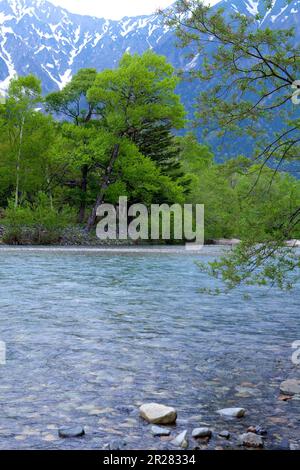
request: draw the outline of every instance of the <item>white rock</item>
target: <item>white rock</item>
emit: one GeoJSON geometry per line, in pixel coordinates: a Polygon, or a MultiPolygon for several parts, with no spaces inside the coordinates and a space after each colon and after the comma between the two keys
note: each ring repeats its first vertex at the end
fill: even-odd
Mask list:
{"type": "Polygon", "coordinates": [[[171,444],[175,447],[180,447],[184,449],[187,449],[189,444],[187,438],[187,429],[180,434],[173,440],[172,439],[171,444]]]}
{"type": "Polygon", "coordinates": [[[204,438],[209,437],[209,439],[212,435],[212,431],[208,428],[202,427],[203,428],[198,428],[194,429],[192,433],[192,437],[197,438],[204,438]]]}
{"type": "Polygon", "coordinates": [[[280,388],[280,390],[283,394],[291,396],[295,395],[300,394],[300,380],[293,379],[289,379],[281,383],[280,388]]]}
{"type": "Polygon", "coordinates": [[[253,433],[244,433],[246,434],[242,434],[239,438],[240,443],[244,446],[247,447],[256,448],[260,448],[264,447],[264,443],[262,438],[259,436],[253,433]]]}
{"type": "Polygon", "coordinates": [[[140,416],[148,422],[152,424],[175,424],[177,417],[177,413],[175,408],[159,404],[153,403],[148,403],[150,404],[145,404],[140,407],[140,416]]]}
{"type": "Polygon", "coordinates": [[[228,408],[219,410],[218,411],[217,413],[224,417],[241,418],[245,416],[246,410],[242,408],[228,408]]]}
{"type": "Polygon", "coordinates": [[[72,427],[65,428],[67,427],[65,427],[58,430],[59,437],[64,438],[72,438],[81,437],[85,435],[85,433],[84,428],[83,428],[80,426],[76,426],[72,427]]]}
{"type": "Polygon", "coordinates": [[[158,427],[160,426],[152,426],[151,428],[151,432],[153,436],[157,437],[166,436],[170,436],[171,432],[169,429],[158,427]]]}

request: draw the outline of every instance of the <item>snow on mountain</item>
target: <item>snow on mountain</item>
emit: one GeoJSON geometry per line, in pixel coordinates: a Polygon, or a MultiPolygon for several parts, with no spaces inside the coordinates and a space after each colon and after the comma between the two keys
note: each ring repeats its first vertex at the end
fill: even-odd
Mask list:
{"type": "Polygon", "coordinates": [[[292,0],[288,2],[287,0],[271,0],[272,8],[268,10],[266,8],[266,2],[262,0],[223,0],[217,5],[222,7],[229,11],[234,11],[244,15],[256,17],[258,15],[261,17],[256,21],[260,27],[272,27],[275,29],[285,29],[290,27],[299,25],[300,0],[292,0]]]}
{"type": "Polygon", "coordinates": [[[69,81],[74,73],[83,67],[93,67],[100,69],[115,66],[125,51],[129,51],[141,53],[150,48],[157,50],[165,43],[172,34],[167,27],[161,24],[161,18],[157,15],[145,16],[134,18],[125,18],[120,21],[115,21],[77,15],[55,6],[44,0],[0,0],[0,88],[5,89],[11,78],[17,74],[36,73],[42,80],[46,91],[61,88],[69,81]]]}
{"type": "MultiPolygon", "coordinates": [[[[197,60],[189,61],[180,50],[175,48],[174,33],[163,24],[160,16],[155,14],[149,16],[133,17],[126,17],[119,21],[109,20],[73,14],[64,9],[57,7],[45,0],[0,0],[0,90],[6,89],[10,79],[16,75],[34,73],[42,79],[45,92],[62,88],[81,67],[92,67],[101,69],[114,67],[126,51],[141,53],[150,48],[157,52],[165,55],[174,65],[189,68],[196,66],[197,60]]],[[[258,13],[263,17],[257,23],[276,28],[284,28],[299,24],[300,0],[295,0],[287,5],[284,0],[273,0],[273,9],[266,14],[263,0],[224,0],[219,3],[228,13],[235,12],[256,17],[258,13]]]]}

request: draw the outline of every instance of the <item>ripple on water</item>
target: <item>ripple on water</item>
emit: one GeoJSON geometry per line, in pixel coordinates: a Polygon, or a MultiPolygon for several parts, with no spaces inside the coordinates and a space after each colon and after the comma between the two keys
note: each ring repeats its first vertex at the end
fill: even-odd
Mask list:
{"type": "Polygon", "coordinates": [[[160,250],[153,252],[113,252],[51,249],[41,250],[13,249],[0,247],[0,314],[1,340],[7,342],[7,365],[0,367],[0,393],[1,413],[0,448],[101,448],[106,443],[118,438],[127,440],[128,448],[164,448],[168,443],[153,438],[148,427],[138,419],[137,407],[143,402],[156,401],[176,406],[179,413],[178,430],[205,424],[222,431],[225,423],[215,412],[222,407],[239,406],[249,409],[249,416],[243,421],[226,425],[234,432],[244,431],[245,426],[261,424],[268,428],[276,440],[280,436],[289,440],[300,434],[297,401],[286,403],[277,400],[280,381],[285,379],[292,369],[290,358],[292,341],[300,338],[299,314],[300,289],[286,295],[276,291],[269,295],[263,290],[252,289],[252,298],[245,301],[243,288],[229,295],[211,296],[199,292],[200,287],[211,287],[212,282],[194,263],[202,256],[210,257],[217,252],[208,249],[200,254],[188,254],[181,250],[160,250]],[[75,424],[87,429],[86,436],[77,442],[57,439],[57,428],[75,424]]]}

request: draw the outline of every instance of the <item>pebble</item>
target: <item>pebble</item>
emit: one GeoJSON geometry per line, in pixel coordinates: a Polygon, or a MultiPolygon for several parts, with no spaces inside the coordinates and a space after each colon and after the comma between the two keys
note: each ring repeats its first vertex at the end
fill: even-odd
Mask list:
{"type": "Polygon", "coordinates": [[[83,428],[79,426],[73,426],[75,427],[61,428],[59,429],[58,433],[60,438],[72,438],[81,437],[85,435],[85,432],[83,428]]]}
{"type": "Polygon", "coordinates": [[[151,428],[151,432],[153,436],[157,437],[170,436],[171,432],[170,430],[163,428],[162,428],[158,426],[152,426],[151,428]]]}
{"type": "Polygon", "coordinates": [[[250,432],[240,435],[239,438],[239,440],[242,445],[246,447],[253,448],[262,448],[264,447],[264,443],[262,437],[258,436],[258,435],[251,432],[250,432]]]}
{"type": "Polygon", "coordinates": [[[219,410],[218,411],[217,413],[224,417],[241,418],[245,416],[246,410],[242,408],[228,408],[219,410]]]}
{"type": "Polygon", "coordinates": [[[294,395],[300,394],[300,380],[292,379],[288,379],[290,380],[283,381],[280,386],[280,391],[285,395],[293,396],[294,395]]]}
{"type": "Polygon", "coordinates": [[[177,417],[177,413],[175,408],[159,404],[153,403],[145,404],[140,407],[140,416],[148,422],[152,424],[175,424],[177,417]]]}
{"type": "Polygon", "coordinates": [[[248,433],[252,433],[263,436],[266,435],[267,435],[267,431],[261,426],[250,426],[247,430],[248,433]]]}
{"type": "Polygon", "coordinates": [[[218,434],[219,436],[219,437],[227,439],[230,439],[230,435],[231,436],[229,432],[225,430],[226,431],[223,431],[218,434]]]}
{"type": "Polygon", "coordinates": [[[176,447],[180,447],[184,449],[187,449],[189,445],[187,437],[188,432],[185,430],[180,434],[173,440],[171,442],[172,445],[176,447]]]}
{"type": "Polygon", "coordinates": [[[104,446],[103,450],[112,450],[116,451],[123,450],[125,446],[126,448],[126,443],[121,441],[115,440],[116,441],[112,441],[104,446]]]}
{"type": "Polygon", "coordinates": [[[198,438],[207,438],[205,437],[211,438],[212,434],[212,432],[209,428],[201,427],[203,428],[198,428],[194,429],[192,433],[192,437],[197,439],[198,438]]]}

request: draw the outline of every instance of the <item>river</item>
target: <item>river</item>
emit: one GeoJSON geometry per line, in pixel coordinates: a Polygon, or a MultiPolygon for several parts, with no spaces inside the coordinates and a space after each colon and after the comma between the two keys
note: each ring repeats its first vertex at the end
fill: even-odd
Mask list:
{"type": "MultiPolygon", "coordinates": [[[[102,449],[107,444],[117,441],[126,449],[167,449],[170,445],[169,440],[152,437],[149,426],[138,417],[138,408],[142,403],[155,402],[175,406],[178,412],[177,426],[171,429],[173,435],[207,424],[217,433],[224,430],[229,430],[233,438],[225,442],[216,436],[209,442],[208,448],[236,447],[237,436],[251,425],[262,425],[268,432],[265,448],[295,446],[300,444],[299,400],[295,399],[285,402],[278,399],[280,382],[288,378],[300,378],[300,367],[291,362],[292,342],[300,339],[300,288],[288,293],[262,288],[251,288],[250,297],[245,297],[245,288],[215,296],[200,292],[201,287],[214,287],[215,282],[199,269],[195,261],[211,260],[220,253],[213,248],[205,248],[201,253],[190,253],[180,249],[160,250],[102,250],[14,248],[0,247],[0,340],[6,342],[6,365],[0,365],[0,449],[102,449]],[[60,439],[57,428],[75,424],[85,427],[86,435],[79,439],[60,439]],[[244,407],[247,411],[246,418],[227,421],[216,413],[218,409],[232,406],[244,407]]],[[[197,444],[190,438],[190,449],[197,444]]]]}

